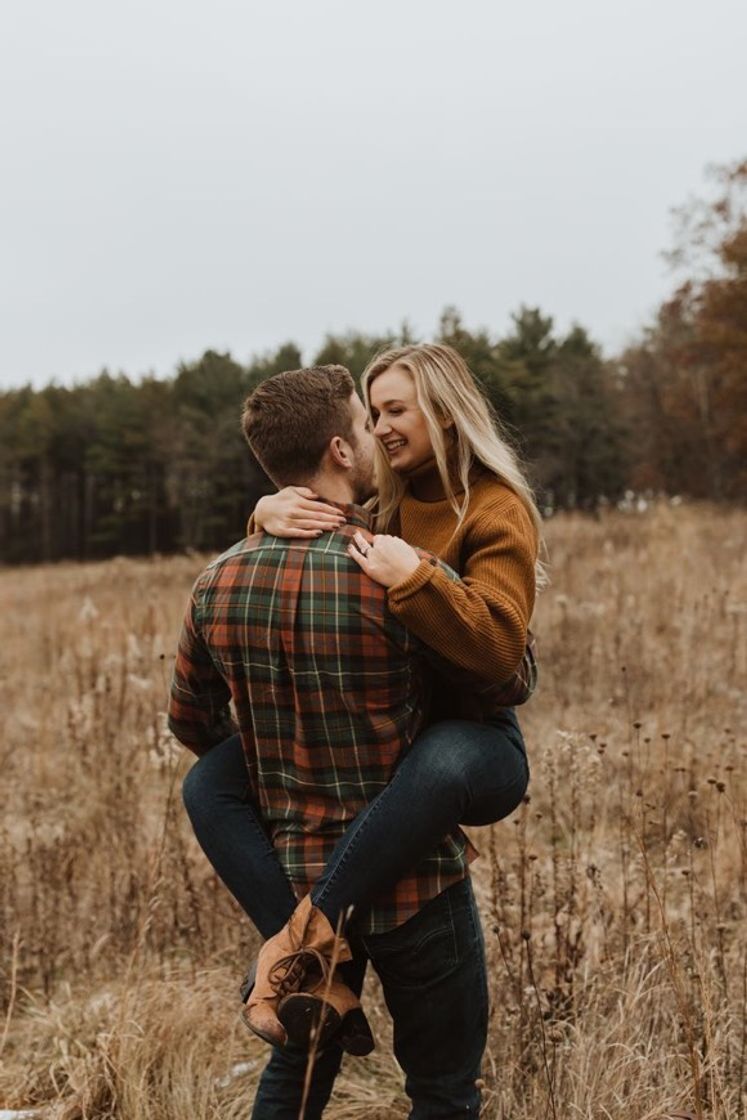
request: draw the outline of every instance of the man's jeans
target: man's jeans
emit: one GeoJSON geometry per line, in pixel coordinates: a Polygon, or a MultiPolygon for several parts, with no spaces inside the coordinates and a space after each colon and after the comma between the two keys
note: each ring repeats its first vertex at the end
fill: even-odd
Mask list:
{"type": "MultiPolygon", "coordinates": [[[[399,764],[388,786],[371,801],[342,835],[311,895],[332,923],[351,904],[362,910],[382,888],[394,883],[460,823],[480,826],[511,814],[525,794],[529,776],[523,739],[513,710],[504,710],[489,725],[450,720],[434,724],[422,733],[399,764]]],[[[349,985],[359,991],[367,957],[379,973],[395,1027],[395,1052],[405,1072],[407,1091],[413,1101],[413,1120],[478,1115],[478,1098],[474,1085],[485,1040],[486,990],[482,937],[469,882],[450,887],[403,925],[385,934],[363,936],[348,932],[357,957],[345,967],[349,985]]],[[[183,783],[184,801],[199,842],[216,871],[264,938],[274,936],[291,915],[298,902],[251,799],[241,740],[237,735],[212,749],[195,764],[183,783]]],[[[274,1053],[260,1084],[253,1120],[296,1119],[306,1058],[288,1048],[274,1053]]],[[[334,1045],[319,1059],[309,1120],[321,1115],[342,1055],[334,1045]]]]}
{"type": "MultiPolygon", "coordinates": [[[[347,981],[359,994],[368,959],[381,979],[384,996],[394,1024],[394,1052],[406,1076],[405,1089],[412,1102],[411,1120],[451,1120],[458,1117],[478,1117],[481,1097],[476,1085],[487,1037],[488,997],[483,936],[469,878],[446,889],[401,926],[383,934],[350,936],[355,959],[342,967],[347,981]]],[[[289,1047],[273,1050],[271,1060],[261,1076],[251,1120],[298,1120],[307,1063],[306,1051],[289,1047]]],[[[343,1054],[334,1043],[316,1061],[305,1120],[318,1120],[328,1100],[343,1054]]]]}

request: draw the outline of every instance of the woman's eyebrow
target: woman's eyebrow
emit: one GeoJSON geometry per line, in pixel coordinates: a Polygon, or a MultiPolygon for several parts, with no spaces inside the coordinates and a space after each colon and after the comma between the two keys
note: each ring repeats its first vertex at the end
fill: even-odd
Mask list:
{"type": "MultiPolygon", "coordinates": [[[[402,400],[398,399],[392,399],[382,402],[381,407],[385,407],[389,406],[393,404],[405,404],[406,402],[402,400]]],[[[372,405],[372,408],[376,407],[372,405]]]]}

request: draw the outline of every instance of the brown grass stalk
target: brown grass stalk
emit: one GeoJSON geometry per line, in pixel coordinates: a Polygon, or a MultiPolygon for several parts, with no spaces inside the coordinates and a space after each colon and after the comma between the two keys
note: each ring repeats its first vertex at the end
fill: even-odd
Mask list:
{"type": "MultiPolygon", "coordinates": [[[[747,962],[743,933],[747,912],[747,698],[740,683],[747,668],[747,576],[743,557],[747,512],[661,503],[640,514],[611,511],[594,520],[570,513],[548,522],[553,583],[540,597],[535,625],[541,640],[540,691],[520,714],[532,771],[530,799],[512,818],[471,836],[483,856],[471,868],[485,930],[491,1000],[488,1049],[484,1064],[483,1120],[534,1120],[541,1116],[658,1120],[686,1109],[715,1120],[744,1120],[747,1067],[747,962]]],[[[191,584],[206,558],[192,556],[0,570],[0,601],[7,637],[0,647],[0,686],[3,709],[3,811],[0,826],[0,1107],[42,1109],[54,1120],[244,1120],[267,1052],[238,1023],[237,984],[258,937],[206,863],[179,803],[178,785],[191,761],[165,728],[165,700],[176,637],[191,584]]],[[[377,1037],[377,1051],[364,1060],[346,1057],[327,1115],[332,1120],[391,1120],[408,1115],[401,1075],[391,1051],[391,1028],[377,979],[367,979],[363,1002],[377,1037]]]]}

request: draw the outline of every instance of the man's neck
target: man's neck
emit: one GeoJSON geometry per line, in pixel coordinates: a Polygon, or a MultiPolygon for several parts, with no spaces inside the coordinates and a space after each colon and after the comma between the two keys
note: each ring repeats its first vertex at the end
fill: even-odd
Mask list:
{"type": "Polygon", "coordinates": [[[344,505],[356,504],[356,497],[346,478],[323,473],[304,483],[324,500],[344,505]]]}

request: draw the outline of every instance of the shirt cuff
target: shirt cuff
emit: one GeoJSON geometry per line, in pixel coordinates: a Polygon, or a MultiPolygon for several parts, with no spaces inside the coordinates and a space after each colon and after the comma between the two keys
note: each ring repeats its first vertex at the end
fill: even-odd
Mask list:
{"type": "Polygon", "coordinates": [[[413,573],[404,580],[388,588],[388,598],[390,602],[397,603],[411,596],[432,579],[437,569],[437,564],[435,560],[423,559],[413,573]]]}

